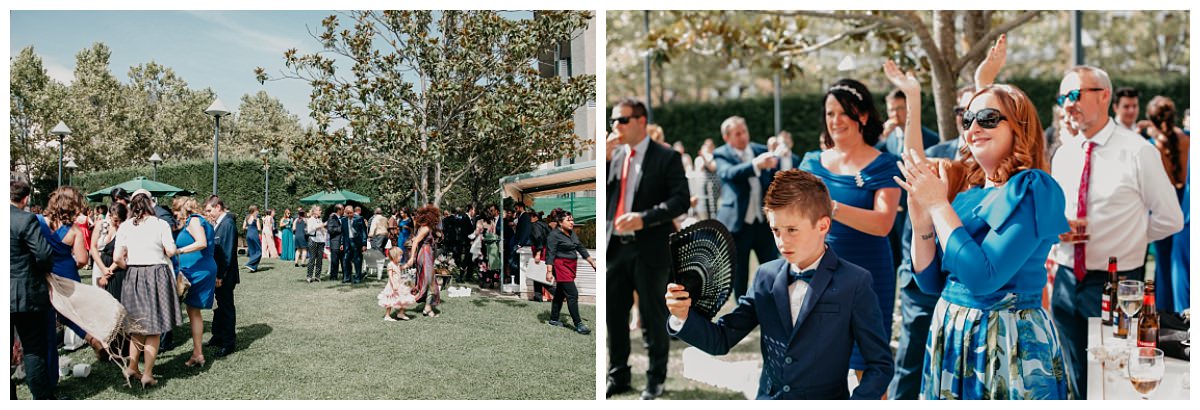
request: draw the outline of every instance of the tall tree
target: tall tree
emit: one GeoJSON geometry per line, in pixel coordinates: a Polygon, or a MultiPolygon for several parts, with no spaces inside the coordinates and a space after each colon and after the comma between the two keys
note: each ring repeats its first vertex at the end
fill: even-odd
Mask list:
{"type": "Polygon", "coordinates": [[[192,90],[184,80],[176,75],[173,70],[152,61],[129,68],[130,83],[125,87],[125,100],[128,105],[128,113],[125,125],[126,145],[120,147],[121,153],[115,162],[124,165],[145,165],[150,156],[157,153],[166,161],[206,157],[210,152],[211,120],[197,111],[213,98],[212,90],[192,90]]]}
{"type": "Polygon", "coordinates": [[[573,134],[573,111],[594,97],[595,76],[577,76],[566,79],[540,77],[532,62],[549,46],[568,41],[584,29],[593,13],[584,11],[537,12],[532,19],[509,19],[490,11],[358,11],[343,15],[332,15],[322,21],[323,31],[316,35],[324,51],[302,56],[294,49],[284,52],[285,70],[273,79],[261,67],[255,71],[259,81],[274,79],[300,79],[314,87],[310,104],[321,139],[315,144],[298,144],[292,152],[299,170],[310,160],[327,161],[329,150],[338,150],[355,159],[346,172],[366,176],[386,186],[396,187],[391,196],[406,197],[409,187],[416,187],[423,201],[437,204],[471,172],[481,172],[480,164],[508,154],[524,158],[523,169],[582,151],[587,139],[573,134]],[[351,69],[339,71],[338,61],[350,63],[351,69]],[[340,28],[345,19],[353,28],[340,28]]]}
{"type": "Polygon", "coordinates": [[[930,77],[940,134],[948,138],[956,135],[953,111],[956,90],[961,78],[969,79],[991,44],[1001,35],[1031,21],[1042,12],[1036,11],[1009,13],[982,11],[778,11],[757,12],[678,12],[678,23],[651,30],[647,37],[647,44],[668,55],[689,51],[720,55],[731,62],[751,62],[778,70],[786,77],[797,75],[801,71],[794,61],[806,54],[812,53],[844,39],[863,40],[871,36],[883,41],[883,54],[930,77]],[[844,29],[827,38],[814,38],[804,31],[812,18],[844,22],[844,29]]]}

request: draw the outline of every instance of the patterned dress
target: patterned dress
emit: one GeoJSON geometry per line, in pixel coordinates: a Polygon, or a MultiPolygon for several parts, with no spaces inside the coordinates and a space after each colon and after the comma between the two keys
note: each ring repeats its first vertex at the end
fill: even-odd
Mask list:
{"type": "Polygon", "coordinates": [[[923,371],[921,395],[925,399],[1071,399],[1074,395],[1069,386],[1067,366],[1053,321],[1041,305],[1042,289],[1048,281],[1044,264],[1051,247],[1069,227],[1064,216],[1065,199],[1062,190],[1050,175],[1040,170],[1020,171],[1000,187],[970,189],[958,195],[951,205],[964,224],[945,238],[946,252],[939,246],[933,262],[914,277],[923,292],[941,295],[932,317],[923,371]]]}
{"type": "Polygon", "coordinates": [[[428,297],[427,304],[431,307],[435,307],[441,304],[440,295],[440,288],[436,277],[435,268],[435,254],[433,236],[432,230],[426,236],[420,243],[417,251],[415,265],[417,269],[416,276],[416,283],[412,291],[416,300],[420,301],[428,297]]]}

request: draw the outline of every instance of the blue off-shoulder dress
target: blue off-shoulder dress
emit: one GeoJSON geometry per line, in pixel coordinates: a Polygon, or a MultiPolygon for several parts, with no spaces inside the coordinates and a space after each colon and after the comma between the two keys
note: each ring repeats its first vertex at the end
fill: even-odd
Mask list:
{"type": "MultiPolygon", "coordinates": [[[[889,341],[892,328],[891,324],[896,296],[896,272],[887,235],[877,236],[862,232],[834,220],[827,236],[826,241],[839,257],[869,271],[873,280],[872,288],[877,297],[883,321],[880,325],[889,341]]],[[[895,163],[901,159],[893,154],[883,152],[857,174],[853,175],[836,174],[824,167],[820,160],[820,150],[806,153],[798,169],[812,173],[823,180],[829,191],[831,198],[841,204],[867,209],[874,209],[876,191],[883,188],[899,188],[892,176],[902,176],[895,163]]],[[[850,358],[850,369],[865,370],[867,366],[856,345],[850,358]]]]}
{"type": "Polygon", "coordinates": [[[1070,399],[1075,394],[1070,391],[1067,367],[1053,322],[1041,304],[1042,290],[1048,280],[1044,262],[1059,234],[1068,231],[1063,190],[1050,175],[1040,170],[1025,170],[1013,175],[1003,186],[988,188],[974,187],[958,195],[951,205],[964,224],[949,235],[944,253],[940,245],[932,263],[914,276],[918,286],[927,293],[941,295],[932,317],[923,370],[921,394],[923,399],[1070,399]]]}
{"type": "Polygon", "coordinates": [[[183,302],[190,307],[201,309],[211,309],[214,303],[217,264],[215,260],[214,229],[206,219],[196,213],[189,217],[184,229],[180,231],[176,240],[176,246],[180,248],[193,244],[197,241],[186,228],[193,218],[198,219],[204,231],[207,246],[202,251],[185,253],[178,256],[179,271],[192,283],[183,302]]]}

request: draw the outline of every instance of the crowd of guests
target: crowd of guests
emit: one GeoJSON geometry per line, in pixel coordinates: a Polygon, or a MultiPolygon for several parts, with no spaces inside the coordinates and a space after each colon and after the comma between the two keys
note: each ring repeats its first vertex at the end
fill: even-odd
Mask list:
{"type": "Polygon", "coordinates": [[[1173,101],[1160,95],[1150,99],[1145,120],[1137,121],[1138,94],[1129,88],[1115,90],[1105,70],[1087,65],[1064,72],[1055,106],[1056,122],[1044,129],[1037,115],[1037,104],[1015,85],[994,84],[1008,49],[1002,35],[977,71],[974,85],[959,90],[955,113],[958,134],[941,137],[921,127],[921,83],[889,62],[883,70],[896,89],[886,95],[886,117],[876,108],[873,94],[859,81],[844,78],[825,90],[819,149],[800,156],[791,152],[791,136],[781,132],[765,145],[751,142],[744,118],[733,116],[721,123],[722,147],[707,141],[692,161],[679,149],[653,140],[642,103],[627,99],[614,106],[608,152],[609,232],[608,257],[609,395],[629,390],[627,317],[636,297],[650,357],[644,400],[661,396],[666,366],[668,333],[713,354],[722,354],[760,325],[764,364],[758,398],[890,398],[895,399],[1086,398],[1086,318],[1100,316],[1100,296],[1109,257],[1117,257],[1119,274],[1135,280],[1156,280],[1160,311],[1179,312],[1188,309],[1187,232],[1182,205],[1189,187],[1187,113],[1180,128],[1173,101]],[[655,258],[666,251],[665,234],[700,218],[716,218],[732,232],[736,250],[733,292],[738,299],[734,311],[713,323],[690,316],[687,289],[668,283],[669,265],[655,258]],[[855,369],[860,384],[851,394],[844,385],[844,368],[855,369]],[[899,321],[899,350],[888,348],[894,321],[899,321]],[[1157,251],[1155,272],[1145,272],[1148,248],[1157,251]],[[750,251],[755,253],[759,268],[750,287],[750,251]],[[801,336],[807,331],[831,335],[818,341],[801,336]],[[827,295],[831,279],[843,291],[827,295]],[[826,270],[845,277],[823,278],[826,270]],[[815,310],[821,320],[804,319],[815,310]]]}
{"type": "Polygon", "coordinates": [[[150,387],[158,383],[154,365],[161,350],[169,350],[170,330],[182,324],[183,310],[187,312],[193,344],[192,356],[183,364],[188,367],[205,366],[204,345],[213,347],[217,358],[231,354],[236,347],[233,289],[238,282],[234,224],[220,197],[212,196],[202,204],[192,197],[175,197],[169,209],[158,204],[149,191],[140,190],[130,193],[118,187],[111,192],[112,205],[97,208],[92,218],[80,190],[72,186],[60,187],[51,194],[47,205],[36,213],[27,211],[32,187],[18,177],[10,181],[12,291],[10,314],[23,354],[27,382],[34,399],[56,398],[58,368],[56,321],[88,342],[100,358],[125,364],[122,371],[127,383],[150,387]],[[64,310],[50,305],[52,283],[58,280],[82,281],[78,269],[92,265],[92,285],[104,290],[101,298],[81,287],[69,295],[55,295],[54,300],[67,306],[64,310]],[[202,310],[213,309],[212,337],[204,343],[202,310]],[[122,315],[99,315],[109,305],[119,305],[122,315]],[[109,336],[96,339],[92,333],[109,336]]]}

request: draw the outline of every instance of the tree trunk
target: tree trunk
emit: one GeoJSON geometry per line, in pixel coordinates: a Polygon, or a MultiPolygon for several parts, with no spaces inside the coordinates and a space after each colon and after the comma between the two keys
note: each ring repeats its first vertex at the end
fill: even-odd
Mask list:
{"type": "MultiPolygon", "coordinates": [[[[937,114],[938,134],[942,141],[958,137],[958,132],[953,109],[956,104],[957,73],[951,72],[951,68],[957,59],[957,51],[954,43],[955,39],[956,28],[954,23],[955,11],[935,11],[933,21],[933,33],[936,44],[936,50],[941,52],[940,58],[930,58],[933,79],[931,92],[934,98],[935,108],[937,114]]],[[[928,46],[925,50],[932,50],[928,46]]]]}

